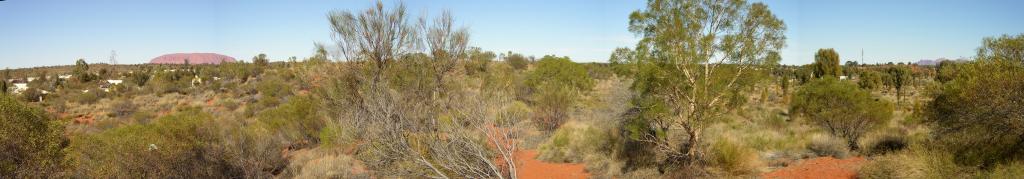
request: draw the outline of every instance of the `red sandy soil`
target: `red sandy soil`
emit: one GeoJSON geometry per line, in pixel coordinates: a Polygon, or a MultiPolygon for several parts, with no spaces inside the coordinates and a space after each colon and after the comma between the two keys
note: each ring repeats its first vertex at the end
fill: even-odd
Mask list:
{"type": "Polygon", "coordinates": [[[831,157],[819,157],[817,158],[809,159],[798,163],[772,172],[764,173],[761,176],[762,178],[775,179],[853,179],[857,177],[857,169],[867,161],[863,157],[859,157],[843,159],[838,159],[831,157]]]}
{"type": "Polygon", "coordinates": [[[74,122],[77,124],[90,124],[94,122],[95,120],[95,119],[92,115],[88,114],[84,114],[86,115],[80,115],[74,118],[74,122]]]}
{"type": "Polygon", "coordinates": [[[524,179],[581,179],[588,178],[589,174],[585,172],[585,164],[579,164],[555,163],[549,163],[538,160],[535,158],[540,154],[535,150],[523,150],[515,153],[513,157],[517,158],[517,177],[524,179]]]}

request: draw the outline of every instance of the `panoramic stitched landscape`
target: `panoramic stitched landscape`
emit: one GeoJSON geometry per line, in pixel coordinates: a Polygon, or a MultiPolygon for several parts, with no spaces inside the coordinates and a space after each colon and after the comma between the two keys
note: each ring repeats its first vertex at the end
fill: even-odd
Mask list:
{"type": "Polygon", "coordinates": [[[539,179],[586,178],[1024,178],[1024,24],[1020,1],[818,1],[696,0],[593,1],[492,1],[318,1],[276,2],[254,1],[113,2],[0,0],[0,79],[0,178],[510,178],[539,179]],[[205,19],[202,24],[171,28],[158,25],[190,18],[205,19]],[[238,16],[234,8],[251,8],[256,17],[238,16]],[[573,35],[600,38],[570,42],[573,35]],[[301,9],[308,11],[263,11],[272,8],[301,9]],[[192,38],[202,38],[215,45],[193,43],[192,38]],[[255,43],[234,42],[238,38],[256,38],[255,43]],[[812,16],[830,13],[841,20],[812,16]],[[547,4],[540,10],[517,9],[547,4]],[[963,12],[941,11],[961,7],[963,12]],[[285,24],[250,24],[265,21],[285,24]]]}

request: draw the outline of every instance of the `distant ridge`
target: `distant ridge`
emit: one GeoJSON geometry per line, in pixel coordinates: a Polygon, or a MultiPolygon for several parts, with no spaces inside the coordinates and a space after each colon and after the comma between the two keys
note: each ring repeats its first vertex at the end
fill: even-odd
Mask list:
{"type": "Polygon", "coordinates": [[[933,60],[927,59],[922,59],[914,63],[921,66],[935,66],[942,62],[942,61],[946,61],[963,62],[969,61],[970,60],[961,58],[956,60],[952,60],[945,58],[941,58],[933,60]]]}
{"type": "Polygon", "coordinates": [[[159,56],[151,60],[149,64],[185,64],[186,60],[191,64],[219,64],[223,62],[236,62],[235,58],[228,56],[215,53],[173,53],[159,56]]]}

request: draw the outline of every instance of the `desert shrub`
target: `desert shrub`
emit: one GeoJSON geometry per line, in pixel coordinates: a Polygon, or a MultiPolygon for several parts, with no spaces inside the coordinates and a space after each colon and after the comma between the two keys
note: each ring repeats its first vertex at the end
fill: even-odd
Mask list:
{"type": "Polygon", "coordinates": [[[321,147],[306,151],[293,157],[288,167],[282,175],[283,177],[300,178],[368,178],[369,176],[366,168],[357,160],[348,155],[341,154],[328,148],[321,147]]]}
{"type": "Polygon", "coordinates": [[[858,86],[863,89],[870,89],[868,90],[880,89],[882,84],[883,84],[883,76],[880,72],[874,71],[866,71],[862,73],[861,72],[860,79],[858,82],[858,86]]]}
{"type": "Polygon", "coordinates": [[[1024,178],[1024,163],[1017,161],[1019,162],[1014,162],[1006,164],[1002,164],[995,166],[992,170],[986,171],[980,173],[980,178],[1003,179],[1007,179],[1024,178]]]}
{"type": "Polygon", "coordinates": [[[0,178],[45,178],[61,176],[63,169],[66,165],[64,158],[65,154],[64,149],[67,141],[64,137],[64,128],[60,121],[54,120],[41,109],[28,106],[5,94],[0,94],[0,151],[0,159],[0,178]]]}
{"type": "Polygon", "coordinates": [[[710,156],[709,158],[713,165],[727,172],[735,174],[745,174],[755,172],[760,167],[761,163],[757,151],[734,141],[728,138],[721,138],[717,140],[708,148],[710,156]]]}
{"type": "Polygon", "coordinates": [[[589,91],[593,88],[594,82],[587,74],[586,69],[581,65],[571,61],[568,57],[557,57],[549,55],[542,58],[538,63],[536,68],[528,74],[525,80],[525,84],[535,91],[534,95],[532,100],[535,102],[536,107],[534,120],[545,129],[550,130],[557,129],[563,122],[568,115],[569,110],[573,107],[581,94],[589,91]]]}
{"type": "Polygon", "coordinates": [[[839,80],[835,78],[827,77],[822,79],[812,81],[800,89],[794,97],[790,105],[792,113],[808,117],[811,122],[820,126],[833,135],[845,138],[850,149],[855,150],[859,148],[858,141],[863,135],[887,123],[891,118],[893,109],[891,104],[881,99],[874,99],[869,92],[858,88],[855,84],[839,80]]]}
{"type": "Polygon", "coordinates": [[[983,60],[958,65],[960,70],[952,80],[944,84],[928,107],[926,119],[934,124],[939,139],[956,152],[958,162],[968,165],[981,165],[987,168],[999,163],[1024,159],[1024,133],[1024,118],[1022,114],[1024,103],[1020,103],[1024,98],[1024,81],[1020,80],[1024,77],[1024,66],[1020,62],[1005,60],[983,60]]]}
{"type": "Polygon", "coordinates": [[[40,102],[40,97],[44,96],[43,95],[41,91],[37,88],[28,88],[28,89],[24,91],[20,94],[22,99],[23,100],[29,102],[40,102]]]}
{"type": "Polygon", "coordinates": [[[110,114],[114,116],[111,117],[125,117],[130,115],[136,111],[137,107],[132,101],[130,98],[123,98],[121,99],[116,101],[111,108],[110,114]]]}
{"type": "Polygon", "coordinates": [[[593,79],[597,79],[602,80],[607,79],[615,74],[614,70],[610,66],[606,64],[594,63],[585,63],[587,64],[583,64],[587,71],[588,76],[593,79]]]}
{"type": "Polygon", "coordinates": [[[875,157],[859,169],[858,174],[858,178],[865,178],[869,179],[882,178],[964,178],[972,176],[973,170],[957,165],[952,154],[946,151],[925,148],[920,146],[915,146],[908,150],[875,157]]]}
{"type": "Polygon", "coordinates": [[[521,54],[516,53],[512,53],[510,50],[506,55],[505,53],[504,61],[511,66],[516,70],[522,70],[527,68],[530,62],[526,57],[521,54]]]}
{"type": "Polygon", "coordinates": [[[311,141],[315,143],[319,135],[320,127],[324,125],[323,121],[317,114],[318,107],[317,106],[318,102],[308,96],[291,97],[288,102],[277,107],[260,112],[257,116],[260,123],[272,132],[276,133],[293,142],[301,140],[311,141]]]}
{"type": "Polygon", "coordinates": [[[77,95],[75,99],[76,102],[80,104],[93,104],[106,97],[107,93],[99,89],[90,89],[86,92],[77,95]]]}
{"type": "Polygon", "coordinates": [[[819,156],[830,156],[838,158],[844,158],[848,156],[849,152],[846,144],[843,139],[827,135],[816,135],[812,137],[810,143],[807,144],[807,149],[819,156]]]}
{"type": "Polygon", "coordinates": [[[71,146],[72,155],[77,163],[75,174],[82,177],[118,178],[123,177],[133,178],[151,176],[191,178],[215,178],[231,176],[227,173],[234,171],[219,163],[220,156],[206,156],[212,152],[203,146],[209,143],[216,143],[214,136],[208,128],[216,125],[208,125],[213,116],[202,112],[197,108],[190,108],[174,114],[162,117],[150,123],[124,126],[103,131],[96,134],[81,136],[73,140],[71,146]]]}
{"type": "Polygon", "coordinates": [[[875,139],[869,141],[871,141],[866,148],[865,153],[871,155],[877,155],[890,153],[900,151],[908,148],[909,142],[906,136],[902,135],[887,133],[875,139]]]}
{"type": "Polygon", "coordinates": [[[617,139],[607,131],[593,126],[593,125],[580,122],[569,123],[555,131],[553,135],[544,143],[538,148],[540,154],[538,158],[545,161],[581,163],[590,155],[605,155],[610,154],[615,147],[613,142],[617,139]]]}
{"type": "Polygon", "coordinates": [[[292,91],[292,86],[289,84],[283,79],[277,75],[272,75],[268,73],[257,85],[256,83],[256,89],[259,93],[261,95],[266,98],[282,98],[291,95],[292,91]]]}

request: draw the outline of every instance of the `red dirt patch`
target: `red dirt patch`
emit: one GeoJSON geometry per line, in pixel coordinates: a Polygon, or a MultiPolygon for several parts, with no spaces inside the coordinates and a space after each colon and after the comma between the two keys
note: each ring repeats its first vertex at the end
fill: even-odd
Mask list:
{"type": "Polygon", "coordinates": [[[783,168],[772,172],[764,173],[760,176],[763,178],[774,179],[778,178],[781,179],[850,179],[856,178],[858,168],[867,161],[862,157],[858,157],[845,159],[838,159],[831,157],[819,157],[802,161],[794,165],[783,168]]]}
{"type": "Polygon", "coordinates": [[[80,115],[74,118],[74,123],[79,124],[92,124],[95,120],[96,119],[92,116],[88,114],[84,114],[86,115],[80,115]]]}
{"type": "Polygon", "coordinates": [[[581,179],[588,178],[590,175],[586,173],[584,164],[547,163],[536,159],[539,154],[536,150],[523,150],[515,153],[514,156],[517,160],[517,177],[524,179],[572,179],[577,178],[581,179]]]}

